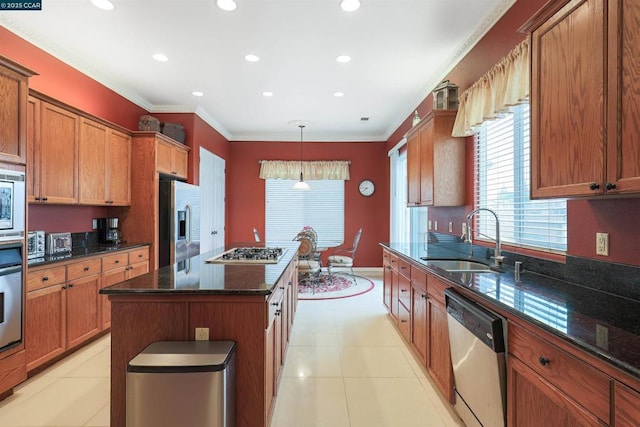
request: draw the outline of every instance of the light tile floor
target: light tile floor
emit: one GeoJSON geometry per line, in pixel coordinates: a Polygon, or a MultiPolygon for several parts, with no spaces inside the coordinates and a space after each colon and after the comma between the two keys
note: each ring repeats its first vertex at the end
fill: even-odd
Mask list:
{"type": "MultiPolygon", "coordinates": [[[[380,277],[368,275],[376,284],[374,291],[355,297],[335,300],[313,301],[300,300],[272,421],[272,427],[310,427],[314,426],[357,427],[463,426],[461,422],[435,389],[390,321],[382,304],[382,282],[380,277]]],[[[109,426],[109,388],[110,336],[105,336],[56,364],[17,387],[14,394],[0,403],[0,427],[36,427],[109,426]]]]}

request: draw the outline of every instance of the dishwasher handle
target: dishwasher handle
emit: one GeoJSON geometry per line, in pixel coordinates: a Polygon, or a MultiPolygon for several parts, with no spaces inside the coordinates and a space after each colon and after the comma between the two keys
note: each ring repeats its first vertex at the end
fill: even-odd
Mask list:
{"type": "Polygon", "coordinates": [[[504,353],[506,350],[504,337],[503,318],[489,311],[483,307],[457,293],[451,289],[445,289],[446,310],[448,315],[468,330],[487,346],[497,353],[504,353]]]}

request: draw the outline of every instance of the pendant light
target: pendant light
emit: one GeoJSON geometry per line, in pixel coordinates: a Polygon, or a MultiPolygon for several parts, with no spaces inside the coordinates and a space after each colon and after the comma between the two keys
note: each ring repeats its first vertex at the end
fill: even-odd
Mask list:
{"type": "Polygon", "coordinates": [[[303,178],[302,165],[302,152],[303,134],[303,130],[305,126],[306,125],[300,124],[298,126],[300,129],[300,180],[294,184],[293,189],[306,191],[310,190],[310,186],[305,182],[303,178]]]}

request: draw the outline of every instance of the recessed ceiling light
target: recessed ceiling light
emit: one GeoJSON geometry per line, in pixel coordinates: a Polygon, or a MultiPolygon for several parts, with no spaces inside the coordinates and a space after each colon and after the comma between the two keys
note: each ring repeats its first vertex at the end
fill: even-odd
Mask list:
{"type": "Polygon", "coordinates": [[[91,0],[91,3],[95,6],[100,9],[109,11],[115,9],[115,7],[114,3],[109,0],[91,0]]]}
{"type": "Polygon", "coordinates": [[[204,95],[204,93],[199,91],[194,91],[193,90],[192,95],[199,97],[205,96],[204,95]]]}
{"type": "Polygon", "coordinates": [[[262,92],[262,95],[266,97],[270,97],[274,95],[274,93],[270,91],[266,91],[262,92]]]}
{"type": "Polygon", "coordinates": [[[157,54],[152,55],[152,58],[160,62],[166,62],[170,59],[165,55],[160,53],[155,53],[157,54]]]}
{"type": "Polygon", "coordinates": [[[334,92],[333,95],[335,97],[343,97],[345,94],[342,92],[334,92]]]}
{"type": "Polygon", "coordinates": [[[246,55],[245,55],[244,59],[249,62],[256,62],[260,61],[260,58],[256,55],[252,54],[248,54],[246,55]]]}
{"type": "Polygon", "coordinates": [[[336,61],[342,63],[346,63],[351,61],[351,57],[347,55],[341,55],[336,58],[336,61]]]}
{"type": "Polygon", "coordinates": [[[217,0],[216,3],[219,8],[226,11],[232,11],[236,9],[237,5],[235,1],[233,0],[217,0]]]}
{"type": "Polygon", "coordinates": [[[345,11],[349,12],[358,10],[360,8],[361,4],[360,0],[341,0],[340,3],[340,7],[345,11]]]}

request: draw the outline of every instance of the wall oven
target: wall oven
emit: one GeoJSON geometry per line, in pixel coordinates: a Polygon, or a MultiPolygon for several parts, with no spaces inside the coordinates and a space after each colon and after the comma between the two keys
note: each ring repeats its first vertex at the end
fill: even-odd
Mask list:
{"type": "Polygon", "coordinates": [[[0,244],[0,352],[21,343],[23,334],[22,314],[23,304],[23,243],[0,244]]]}
{"type": "Polygon", "coordinates": [[[0,242],[22,240],[25,236],[25,209],[26,195],[25,176],[24,172],[10,170],[0,169],[0,242]]]}

